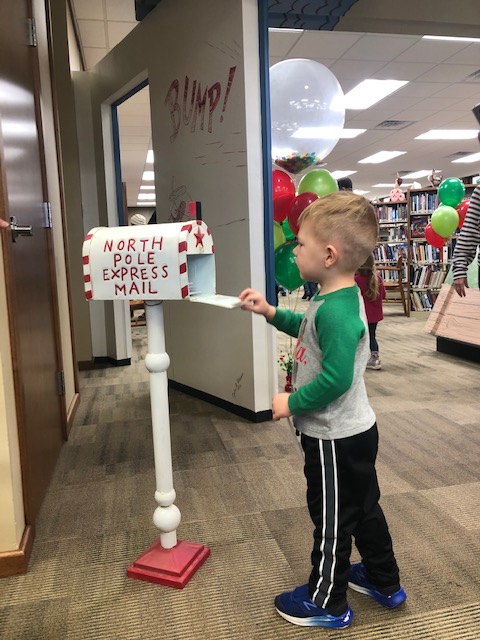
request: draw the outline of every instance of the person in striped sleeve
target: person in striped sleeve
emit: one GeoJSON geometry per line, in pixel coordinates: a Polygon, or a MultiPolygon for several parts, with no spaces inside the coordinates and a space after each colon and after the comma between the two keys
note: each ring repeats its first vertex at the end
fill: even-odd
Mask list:
{"type": "MultiPolygon", "coordinates": [[[[480,186],[477,186],[470,197],[470,202],[461,231],[456,244],[452,260],[453,278],[453,283],[456,291],[460,297],[464,297],[468,288],[467,275],[467,268],[473,261],[480,243],[480,186]]],[[[479,254],[479,277],[480,275],[480,252],[479,254]]]]}

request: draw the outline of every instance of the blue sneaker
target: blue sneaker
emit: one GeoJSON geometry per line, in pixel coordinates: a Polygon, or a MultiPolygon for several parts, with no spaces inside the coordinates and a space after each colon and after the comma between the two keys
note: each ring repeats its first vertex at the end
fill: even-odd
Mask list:
{"type": "Polygon", "coordinates": [[[308,584],[305,584],[290,592],[286,592],[279,595],[275,598],[275,606],[277,611],[283,618],[292,623],[301,626],[317,626],[333,628],[340,628],[347,627],[352,622],[353,616],[352,610],[347,606],[347,611],[338,617],[330,614],[324,609],[317,606],[311,599],[309,595],[308,584]]]}
{"type": "Polygon", "coordinates": [[[362,593],[371,597],[384,607],[391,608],[395,608],[404,602],[407,597],[405,591],[400,586],[400,589],[391,595],[385,595],[372,584],[367,576],[363,563],[352,564],[349,571],[349,587],[358,592],[362,593]]]}

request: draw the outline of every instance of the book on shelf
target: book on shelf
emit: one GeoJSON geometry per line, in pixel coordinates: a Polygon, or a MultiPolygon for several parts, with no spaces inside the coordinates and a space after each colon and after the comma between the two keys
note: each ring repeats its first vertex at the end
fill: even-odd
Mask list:
{"type": "Polygon", "coordinates": [[[407,242],[399,242],[394,244],[388,243],[380,244],[375,247],[373,254],[376,262],[396,262],[400,256],[406,260],[408,253],[408,246],[407,242]]]}
{"type": "Polygon", "coordinates": [[[437,298],[437,292],[430,291],[411,291],[410,296],[411,303],[413,311],[431,311],[434,305],[437,298]]]}
{"type": "Polygon", "coordinates": [[[410,213],[432,212],[438,207],[439,203],[436,190],[431,192],[425,191],[419,193],[415,193],[410,194],[410,213]]]}
{"type": "Polygon", "coordinates": [[[447,270],[446,265],[436,264],[434,265],[412,265],[410,276],[411,287],[420,289],[425,288],[436,289],[441,287],[447,275],[447,270]]]}
{"type": "Polygon", "coordinates": [[[379,223],[388,222],[407,221],[406,202],[403,203],[393,204],[382,204],[377,205],[377,212],[379,223]]]}
{"type": "Polygon", "coordinates": [[[411,219],[410,230],[410,234],[412,238],[425,238],[425,229],[429,222],[429,215],[423,215],[421,216],[416,216],[411,219]]]}
{"type": "Polygon", "coordinates": [[[408,235],[408,229],[406,224],[398,224],[392,225],[387,222],[388,226],[380,226],[379,235],[379,242],[391,242],[396,241],[400,242],[402,241],[406,242],[408,235]]]}

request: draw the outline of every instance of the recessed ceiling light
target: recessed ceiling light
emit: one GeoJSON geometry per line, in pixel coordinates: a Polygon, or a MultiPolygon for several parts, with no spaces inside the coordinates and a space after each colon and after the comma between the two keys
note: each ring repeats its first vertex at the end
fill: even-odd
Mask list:
{"type": "Polygon", "coordinates": [[[153,150],[148,150],[146,159],[146,163],[150,163],[149,164],[154,162],[154,155],[153,150]]]}
{"type": "Polygon", "coordinates": [[[421,38],[424,39],[439,40],[450,41],[455,41],[476,42],[480,42],[480,38],[468,37],[457,37],[447,36],[429,35],[425,35],[421,38]]]}
{"type": "Polygon", "coordinates": [[[338,170],[331,172],[331,174],[334,179],[338,179],[352,175],[356,173],[357,173],[357,171],[351,170],[338,170]]]}
{"type": "Polygon", "coordinates": [[[156,202],[150,202],[142,201],[138,201],[136,205],[138,207],[151,207],[156,206],[156,202]]]}
{"type": "Polygon", "coordinates": [[[302,29],[286,28],[269,28],[268,30],[269,32],[280,33],[302,33],[303,31],[302,29]]]}
{"type": "Polygon", "coordinates": [[[364,195],[368,193],[370,193],[370,191],[362,190],[358,189],[354,189],[353,192],[354,193],[357,195],[364,195]]]}
{"type": "Polygon", "coordinates": [[[324,140],[344,138],[352,138],[366,131],[366,129],[353,129],[349,130],[341,129],[338,127],[299,127],[291,136],[291,138],[314,139],[324,139],[324,140]]]}
{"type": "Polygon", "coordinates": [[[154,172],[155,171],[144,171],[142,177],[142,181],[152,181],[155,179],[154,172]]]}
{"type": "MultiPolygon", "coordinates": [[[[418,178],[426,177],[432,173],[432,172],[431,168],[430,170],[421,170],[403,175],[402,178],[410,179],[414,180],[418,178]]],[[[441,169],[437,169],[434,171],[437,171],[441,173],[441,169]]]]}
{"type": "Polygon", "coordinates": [[[473,139],[477,138],[478,130],[466,129],[461,130],[451,129],[447,129],[443,130],[430,130],[420,135],[415,137],[416,140],[462,140],[473,139]]]}
{"type": "Polygon", "coordinates": [[[153,185],[141,185],[140,188],[142,190],[154,190],[155,188],[155,186],[153,185]]]}
{"type": "Polygon", "coordinates": [[[408,81],[392,80],[388,80],[366,79],[355,87],[345,95],[345,109],[358,110],[367,109],[381,100],[399,89],[408,83],[408,81]]]}
{"type": "Polygon", "coordinates": [[[344,128],[340,133],[340,138],[343,139],[349,139],[354,138],[366,132],[366,129],[346,129],[344,128]]]}
{"type": "Polygon", "coordinates": [[[139,193],[137,199],[140,200],[155,200],[156,198],[156,194],[154,193],[139,193]]]}
{"type": "Polygon", "coordinates": [[[407,153],[402,151],[381,151],[377,153],[363,159],[358,162],[361,163],[371,163],[373,164],[382,163],[404,154],[407,153]]]}
{"type": "MultiPolygon", "coordinates": [[[[372,188],[391,188],[393,187],[393,183],[379,183],[372,185],[372,188]]],[[[412,186],[412,183],[407,183],[403,182],[401,186],[404,188],[412,186]]]]}
{"type": "Polygon", "coordinates": [[[480,161],[480,153],[473,153],[475,154],[468,155],[453,161],[451,162],[454,163],[469,163],[476,162],[480,161]]]}

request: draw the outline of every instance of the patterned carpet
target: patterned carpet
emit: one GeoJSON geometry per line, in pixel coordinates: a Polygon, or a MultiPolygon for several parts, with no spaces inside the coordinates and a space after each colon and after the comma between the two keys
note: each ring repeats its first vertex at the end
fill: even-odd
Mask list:
{"type": "Polygon", "coordinates": [[[435,339],[423,331],[424,317],[407,319],[391,306],[378,331],[383,369],[366,373],[371,402],[377,414],[381,440],[378,468],[383,495],[382,504],[388,518],[408,599],[398,610],[388,611],[355,591],[348,596],[356,617],[350,628],[339,631],[294,627],[279,617],[272,606],[275,594],[303,583],[308,575],[312,527],[306,509],[301,452],[288,422],[252,424],[212,406],[174,391],[170,393],[174,484],[182,517],[178,538],[209,545],[212,554],[184,590],[178,590],[126,578],[125,568],[153,542],[157,534],[152,521],[155,489],[147,373],[144,366],[146,327],[134,327],[135,358],[131,367],[81,372],[82,399],[70,441],[65,445],[39,519],[35,544],[27,575],[0,580],[0,637],[4,640],[150,640],[281,640],[320,637],[330,640],[480,640],[480,503],[479,426],[480,366],[435,352],[435,339]]]}

